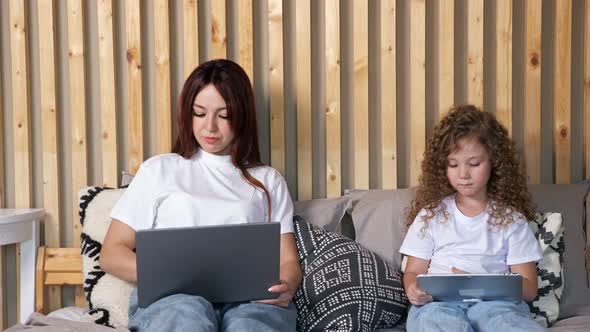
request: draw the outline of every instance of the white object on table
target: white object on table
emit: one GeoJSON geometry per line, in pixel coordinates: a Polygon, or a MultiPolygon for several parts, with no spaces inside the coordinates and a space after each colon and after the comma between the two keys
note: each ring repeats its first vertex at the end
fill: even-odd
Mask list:
{"type": "Polygon", "coordinates": [[[44,216],[44,209],[0,209],[0,245],[20,243],[20,303],[19,314],[21,323],[24,323],[27,318],[34,312],[35,286],[35,275],[36,253],[39,242],[39,220],[44,216]]]}

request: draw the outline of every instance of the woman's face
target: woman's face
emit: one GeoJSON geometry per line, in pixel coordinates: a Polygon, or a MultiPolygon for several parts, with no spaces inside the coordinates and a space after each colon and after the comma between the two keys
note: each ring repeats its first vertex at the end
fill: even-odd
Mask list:
{"type": "Polygon", "coordinates": [[[194,136],[202,149],[209,153],[220,155],[226,155],[230,154],[234,135],[229,123],[228,114],[225,101],[214,86],[210,84],[200,91],[195,98],[193,105],[192,127],[194,136]]]}

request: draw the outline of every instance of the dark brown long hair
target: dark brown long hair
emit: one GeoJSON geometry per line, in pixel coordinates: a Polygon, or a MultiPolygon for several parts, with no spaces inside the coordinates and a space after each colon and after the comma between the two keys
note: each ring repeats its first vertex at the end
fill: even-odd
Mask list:
{"type": "Polygon", "coordinates": [[[209,85],[214,86],[226,103],[229,123],[234,136],[231,146],[231,160],[234,166],[240,170],[243,177],[250,184],[261,189],[265,192],[268,207],[269,223],[271,219],[271,202],[270,195],[265,186],[248,172],[249,168],[264,165],[261,161],[258,143],[256,113],[252,86],[246,72],[237,64],[229,60],[219,59],[208,61],[198,66],[189,76],[185,82],[178,100],[177,108],[178,118],[178,134],[172,152],[178,154],[187,159],[192,157],[198,150],[200,146],[194,136],[192,127],[193,105],[195,99],[199,92],[209,85]]]}
{"type": "Polygon", "coordinates": [[[474,138],[485,147],[490,156],[491,172],[487,185],[491,218],[488,222],[495,226],[510,225],[513,221],[512,212],[521,212],[529,221],[534,218],[535,210],[526,183],[526,179],[521,168],[517,152],[514,143],[510,138],[506,129],[491,113],[482,111],[472,105],[463,105],[452,108],[446,116],[442,118],[435,128],[433,134],[428,143],[421,166],[421,174],[415,200],[412,203],[406,220],[408,225],[412,224],[421,209],[425,209],[426,214],[423,220],[427,221],[434,218],[444,197],[456,192],[447,179],[447,157],[456,150],[458,141],[464,138],[474,138]]]}

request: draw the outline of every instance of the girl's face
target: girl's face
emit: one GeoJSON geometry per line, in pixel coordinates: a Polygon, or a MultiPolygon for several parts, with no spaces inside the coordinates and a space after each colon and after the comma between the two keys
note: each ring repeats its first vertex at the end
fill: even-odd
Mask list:
{"type": "Polygon", "coordinates": [[[220,155],[229,155],[231,152],[231,148],[234,135],[229,123],[228,114],[225,101],[214,86],[210,84],[201,90],[195,98],[193,105],[192,127],[194,136],[202,149],[210,153],[220,155]]]}
{"type": "Polygon", "coordinates": [[[448,156],[447,161],[447,177],[451,185],[456,191],[456,195],[463,196],[458,198],[468,198],[482,200],[487,200],[487,183],[490,177],[491,169],[491,165],[490,156],[486,148],[475,138],[468,137],[460,139],[457,143],[457,149],[448,156]]]}

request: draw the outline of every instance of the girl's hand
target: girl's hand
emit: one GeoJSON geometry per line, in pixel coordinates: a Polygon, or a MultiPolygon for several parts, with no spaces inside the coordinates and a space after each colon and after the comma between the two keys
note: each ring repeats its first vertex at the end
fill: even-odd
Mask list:
{"type": "Polygon", "coordinates": [[[288,307],[288,306],[296,291],[296,289],[292,289],[285,281],[281,280],[279,285],[275,285],[269,288],[269,291],[273,293],[277,293],[280,295],[274,299],[256,301],[257,303],[270,304],[282,307],[288,307]]]}
{"type": "Polygon", "coordinates": [[[470,273],[456,268],[453,266],[451,271],[454,273],[459,274],[468,274],[470,273]]]}
{"type": "Polygon", "coordinates": [[[408,285],[406,290],[406,294],[411,304],[416,305],[423,305],[428,303],[432,301],[433,300],[432,296],[427,293],[419,288],[417,284],[418,283],[413,283],[409,285],[408,285]]]}

